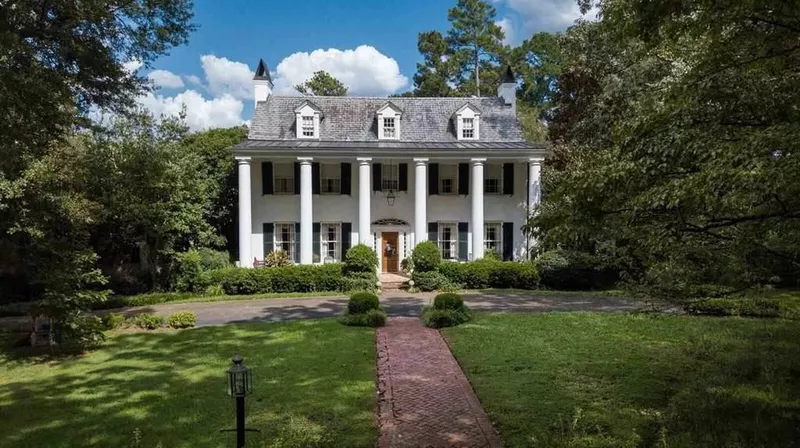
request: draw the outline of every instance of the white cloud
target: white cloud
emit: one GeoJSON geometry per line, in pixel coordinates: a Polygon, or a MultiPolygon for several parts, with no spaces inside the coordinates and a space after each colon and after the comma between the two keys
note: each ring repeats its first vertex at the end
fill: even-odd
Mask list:
{"type": "Polygon", "coordinates": [[[188,75],[184,78],[190,83],[196,85],[202,85],[202,81],[198,76],[194,75],[188,75]]]}
{"type": "Polygon", "coordinates": [[[177,115],[186,107],[186,123],[193,130],[200,130],[217,127],[229,127],[239,125],[245,122],[242,118],[243,102],[228,94],[223,95],[210,99],[206,99],[198,92],[190,89],[171,97],[149,93],[138,99],[139,103],[155,115],[177,115]]]}
{"type": "Polygon", "coordinates": [[[324,70],[342,82],[348,88],[351,95],[369,95],[382,96],[396,92],[408,84],[408,79],[400,73],[399,66],[394,59],[382,54],[372,46],[362,45],[352,50],[341,50],[333,48],[326,50],[320,49],[309,52],[298,52],[287,57],[277,64],[275,80],[275,94],[288,94],[297,93],[292,86],[302,83],[313,76],[314,72],[324,70]]]}
{"type": "Polygon", "coordinates": [[[562,31],[574,23],[577,18],[592,19],[596,16],[596,10],[591,10],[585,16],[581,14],[576,0],[501,0],[509,8],[520,15],[526,39],[533,33],[541,31],[562,31]]]}
{"type": "Polygon", "coordinates": [[[129,61],[122,64],[123,68],[129,73],[134,73],[144,64],[139,60],[134,59],[134,60],[129,61]]]}
{"type": "Polygon", "coordinates": [[[184,87],[184,83],[180,76],[166,70],[155,70],[148,74],[148,78],[156,87],[163,88],[170,88],[175,89],[184,87]]]}
{"type": "Polygon", "coordinates": [[[223,57],[219,57],[212,55],[203,55],[201,59],[202,66],[210,92],[216,95],[222,95],[227,94],[240,99],[252,99],[252,80],[254,71],[249,68],[247,64],[240,62],[231,61],[223,57]]]}
{"type": "Polygon", "coordinates": [[[504,33],[504,38],[502,42],[507,45],[511,44],[514,40],[514,31],[512,22],[510,18],[506,17],[494,23],[499,26],[504,33]]]}

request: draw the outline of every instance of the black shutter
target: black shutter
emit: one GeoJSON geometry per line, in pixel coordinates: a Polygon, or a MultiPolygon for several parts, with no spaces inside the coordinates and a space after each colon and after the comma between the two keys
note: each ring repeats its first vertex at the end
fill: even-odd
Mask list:
{"type": "Polygon", "coordinates": [[[352,169],[352,163],[341,163],[341,194],[346,195],[351,195],[352,169]]]}
{"type": "Polygon", "coordinates": [[[408,163],[400,163],[398,169],[399,173],[399,186],[398,190],[406,192],[408,191],[408,163]]]}
{"type": "Polygon", "coordinates": [[[274,194],[273,173],[273,166],[272,162],[262,162],[261,167],[262,195],[270,195],[274,194]]]}
{"type": "Polygon", "coordinates": [[[468,261],[468,244],[469,236],[468,238],[469,224],[466,222],[458,222],[458,256],[459,260],[464,261],[468,261]]]}
{"type": "Polygon", "coordinates": [[[299,264],[300,260],[300,224],[298,221],[295,225],[295,232],[294,239],[295,237],[294,258],[294,262],[299,264]]]}
{"type": "Polygon", "coordinates": [[[347,251],[351,246],[351,241],[352,223],[348,222],[341,223],[342,251],[342,260],[347,251]]]}
{"type": "Polygon", "coordinates": [[[320,172],[320,165],[317,161],[312,164],[312,194],[320,194],[320,186],[321,182],[320,177],[321,177],[320,172]]]}
{"type": "Polygon", "coordinates": [[[321,228],[321,224],[318,222],[313,222],[312,225],[313,241],[312,248],[313,254],[317,256],[320,261],[322,260],[321,255],[321,234],[320,236],[321,228]]]}
{"type": "Polygon", "coordinates": [[[503,174],[502,172],[503,180],[503,194],[510,195],[514,194],[514,163],[504,163],[503,166],[503,174]]]}
{"type": "Polygon", "coordinates": [[[263,223],[263,253],[265,259],[270,253],[274,251],[274,223],[263,223]]]}
{"type": "Polygon", "coordinates": [[[428,195],[439,195],[439,163],[430,163],[428,169],[428,195]]]}
{"type": "Polygon", "coordinates": [[[436,222],[429,222],[428,225],[428,240],[434,243],[434,244],[438,244],[438,223],[436,222]]]}
{"type": "Polygon", "coordinates": [[[380,163],[374,163],[372,166],[372,175],[373,191],[382,191],[381,184],[382,182],[381,177],[382,167],[380,163]]]}
{"type": "Polygon", "coordinates": [[[458,195],[469,195],[469,164],[465,163],[460,163],[458,166],[458,195]]]}
{"type": "Polygon", "coordinates": [[[514,224],[511,222],[504,222],[502,228],[502,256],[503,260],[508,261],[513,260],[513,230],[514,224]]]}
{"type": "Polygon", "coordinates": [[[299,195],[300,193],[300,163],[295,161],[294,166],[294,194],[299,195]]]}

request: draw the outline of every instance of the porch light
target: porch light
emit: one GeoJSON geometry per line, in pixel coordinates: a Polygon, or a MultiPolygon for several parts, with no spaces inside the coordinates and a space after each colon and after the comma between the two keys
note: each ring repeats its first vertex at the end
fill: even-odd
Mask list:
{"type": "Polygon", "coordinates": [[[387,202],[389,206],[394,206],[395,200],[396,200],[396,196],[393,190],[390,190],[388,194],[387,195],[387,202]]]}

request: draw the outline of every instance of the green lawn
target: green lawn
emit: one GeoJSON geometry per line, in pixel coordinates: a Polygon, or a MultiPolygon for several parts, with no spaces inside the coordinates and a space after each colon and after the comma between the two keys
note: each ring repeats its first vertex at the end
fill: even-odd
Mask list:
{"type": "Polygon", "coordinates": [[[556,313],[548,314],[478,314],[470,324],[442,330],[507,446],[574,447],[796,447],[800,438],[800,323],[785,320],[697,317],[653,317],[590,313],[556,313]]]}
{"type": "Polygon", "coordinates": [[[234,352],[242,352],[255,378],[254,393],[247,401],[248,427],[259,429],[262,433],[248,433],[249,446],[284,447],[331,446],[372,447],[378,438],[373,416],[375,405],[375,357],[374,330],[365,328],[346,327],[331,319],[272,324],[260,323],[200,328],[176,332],[122,333],[112,336],[103,348],[84,356],[57,360],[22,358],[11,352],[0,355],[0,447],[74,447],[79,446],[130,447],[135,429],[141,430],[143,447],[225,447],[234,445],[236,433],[219,433],[220,429],[234,427],[233,401],[225,393],[225,373],[234,352]]]}

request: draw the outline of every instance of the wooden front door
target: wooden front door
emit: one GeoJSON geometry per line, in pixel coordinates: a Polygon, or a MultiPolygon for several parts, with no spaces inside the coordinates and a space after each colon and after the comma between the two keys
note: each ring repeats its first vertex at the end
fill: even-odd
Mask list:
{"type": "Polygon", "coordinates": [[[382,232],[382,272],[399,272],[399,257],[398,236],[398,232],[382,232]]]}

